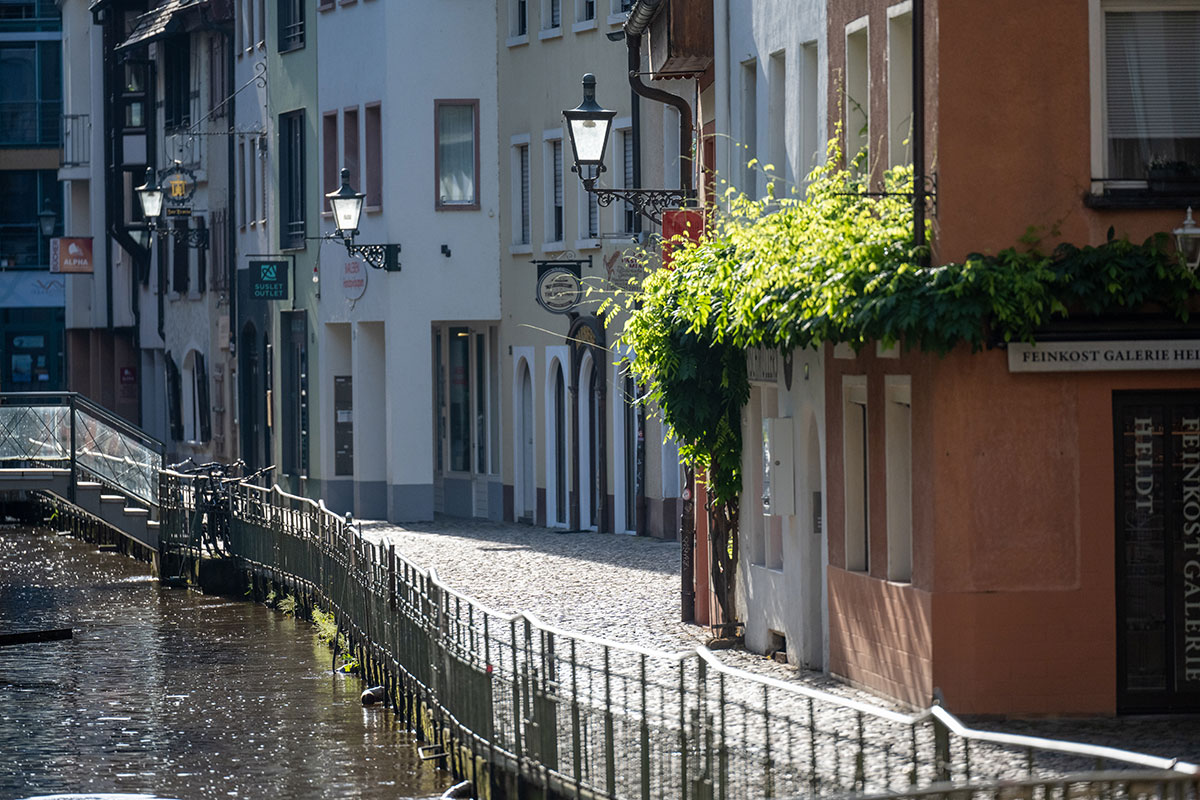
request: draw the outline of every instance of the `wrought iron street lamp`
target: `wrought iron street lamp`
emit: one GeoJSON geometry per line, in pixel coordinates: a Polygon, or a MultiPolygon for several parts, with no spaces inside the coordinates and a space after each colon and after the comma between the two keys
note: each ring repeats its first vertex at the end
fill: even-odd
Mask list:
{"type": "Polygon", "coordinates": [[[157,233],[185,239],[187,247],[200,248],[208,248],[209,236],[207,228],[172,228],[167,226],[161,218],[164,202],[164,193],[158,182],[156,173],[153,167],[147,167],[144,184],[135,188],[147,225],[147,230],[150,235],[157,233]]]}
{"type": "Polygon", "coordinates": [[[335,231],[328,238],[338,238],[342,240],[349,256],[362,258],[371,267],[388,271],[400,271],[399,254],[401,247],[398,243],[380,244],[355,244],[354,239],[359,234],[358,227],[362,212],[365,194],[355,191],[349,182],[350,172],[346,167],[340,172],[341,184],[338,189],[325,195],[329,202],[335,225],[335,231]]]}
{"type": "Polygon", "coordinates": [[[687,189],[598,188],[596,183],[601,173],[605,172],[604,157],[615,112],[601,107],[595,100],[596,78],[591,72],[583,76],[583,101],[576,108],[563,111],[575,160],[572,171],[579,174],[585,190],[597,197],[598,206],[607,207],[617,200],[629,202],[641,214],[656,223],[660,223],[662,212],[668,208],[686,206],[691,199],[691,192],[687,189]]]}
{"type": "Polygon", "coordinates": [[[1188,206],[1184,222],[1181,227],[1174,230],[1178,251],[1185,264],[1190,270],[1195,271],[1200,267],[1200,229],[1194,221],[1192,208],[1188,206]]]}

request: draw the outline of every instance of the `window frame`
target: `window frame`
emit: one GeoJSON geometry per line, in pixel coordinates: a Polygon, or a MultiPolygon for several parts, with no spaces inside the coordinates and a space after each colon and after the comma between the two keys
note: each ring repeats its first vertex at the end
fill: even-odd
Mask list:
{"type": "Polygon", "coordinates": [[[435,211],[476,211],[480,209],[480,116],[479,111],[480,103],[478,98],[436,98],[434,102],[434,129],[433,134],[434,156],[434,179],[435,211]],[[440,191],[441,168],[440,147],[440,111],[443,106],[468,106],[472,107],[473,125],[473,148],[474,152],[473,199],[469,202],[443,202],[440,191]]]}
{"type": "Polygon", "coordinates": [[[1196,200],[1197,194],[1166,194],[1152,190],[1149,180],[1125,180],[1108,178],[1108,165],[1106,89],[1105,13],[1129,13],[1165,11],[1200,11],[1200,0],[1154,0],[1150,2],[1135,0],[1088,0],[1089,72],[1090,106],[1090,176],[1091,194],[1087,199],[1092,207],[1113,206],[1182,208],[1196,200]]]}
{"type": "Polygon", "coordinates": [[[566,240],[565,185],[563,174],[565,170],[565,157],[563,133],[561,127],[543,131],[543,195],[544,217],[543,244],[561,249],[566,240]],[[555,169],[555,144],[558,151],[558,170],[555,169]],[[556,193],[562,204],[555,206],[556,193]]]}
{"type": "Polygon", "coordinates": [[[304,250],[307,221],[307,200],[305,196],[305,179],[306,121],[304,108],[280,114],[278,126],[279,144],[280,250],[304,250]],[[288,227],[298,222],[303,227],[298,234],[290,233],[288,227]],[[293,124],[299,132],[298,142],[292,142],[293,124]],[[299,210],[298,218],[289,218],[290,211],[299,210]],[[298,190],[299,195],[297,203],[295,194],[298,190]]]}
{"type": "Polygon", "coordinates": [[[303,49],[306,45],[306,23],[304,11],[304,0],[278,0],[277,11],[277,50],[280,54],[303,49]],[[296,28],[295,32],[289,35],[285,32],[288,27],[296,28]]]}
{"type": "Polygon", "coordinates": [[[532,190],[530,154],[531,138],[529,134],[520,134],[510,137],[510,206],[511,212],[510,230],[511,234],[510,253],[532,253],[532,205],[531,198],[532,190]]]}

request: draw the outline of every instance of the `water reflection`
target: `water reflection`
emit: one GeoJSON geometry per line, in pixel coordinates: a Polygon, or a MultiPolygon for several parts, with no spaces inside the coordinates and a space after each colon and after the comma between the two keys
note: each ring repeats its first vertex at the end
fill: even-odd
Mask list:
{"type": "Polygon", "coordinates": [[[69,538],[17,529],[0,529],[0,631],[73,627],[74,640],[0,649],[0,799],[69,792],[154,794],[161,797],[224,797],[387,798],[436,795],[448,784],[445,776],[420,766],[410,736],[389,712],[357,703],[362,686],[356,679],[330,673],[329,652],[315,641],[309,626],[260,606],[163,588],[150,578],[147,566],[69,538]]]}

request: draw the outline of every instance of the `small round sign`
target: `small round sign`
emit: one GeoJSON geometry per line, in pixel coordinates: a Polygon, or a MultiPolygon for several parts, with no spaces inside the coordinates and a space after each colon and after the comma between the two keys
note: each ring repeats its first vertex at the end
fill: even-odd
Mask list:
{"type": "Polygon", "coordinates": [[[538,278],[536,299],[541,306],[552,313],[567,313],[577,307],[582,298],[582,288],[580,279],[571,270],[556,267],[547,270],[538,278]]]}

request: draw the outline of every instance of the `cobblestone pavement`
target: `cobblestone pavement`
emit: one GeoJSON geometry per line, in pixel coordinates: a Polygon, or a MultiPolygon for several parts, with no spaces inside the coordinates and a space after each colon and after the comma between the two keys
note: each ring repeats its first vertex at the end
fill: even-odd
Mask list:
{"type": "MultiPolygon", "coordinates": [[[[414,564],[435,569],[443,581],[498,612],[529,611],[545,622],[565,629],[671,652],[692,649],[708,639],[708,629],[679,622],[679,544],[640,537],[586,532],[562,533],[537,527],[441,517],[435,522],[400,526],[370,521],[359,522],[361,532],[368,540],[390,542],[414,564]]],[[[1200,764],[1200,716],[1167,718],[1075,719],[971,722],[972,727],[1106,745],[1200,764]]],[[[790,667],[744,651],[722,651],[717,654],[728,665],[875,705],[896,708],[888,701],[820,673],[790,667]]]]}

